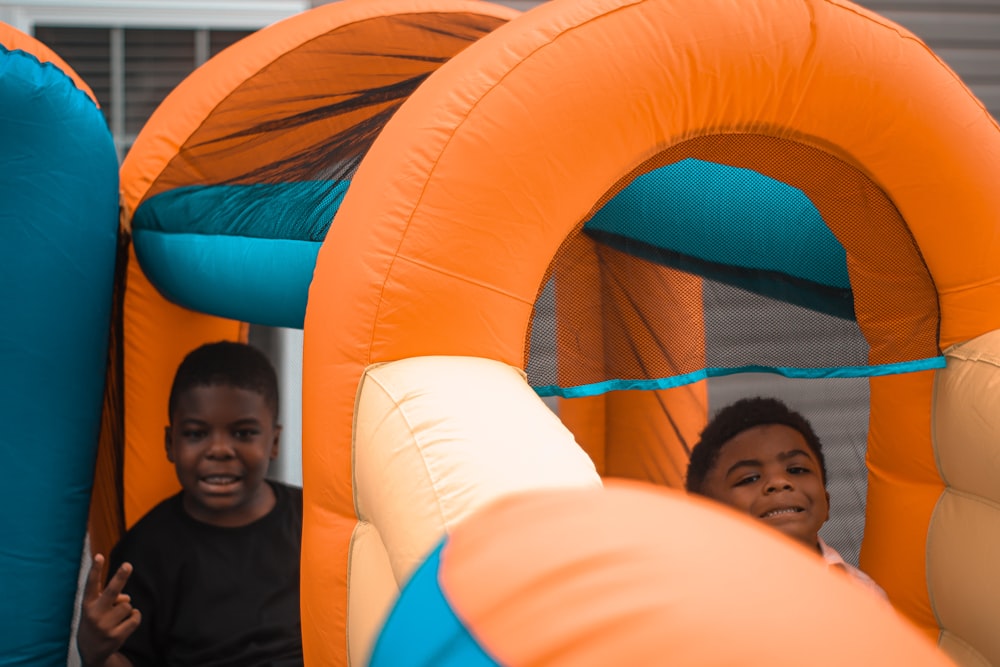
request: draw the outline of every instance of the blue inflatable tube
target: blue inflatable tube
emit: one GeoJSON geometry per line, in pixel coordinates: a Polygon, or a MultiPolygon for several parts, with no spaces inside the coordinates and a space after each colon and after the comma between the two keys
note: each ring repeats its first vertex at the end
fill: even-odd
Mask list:
{"type": "Polygon", "coordinates": [[[112,138],[100,110],[62,69],[22,50],[10,49],[0,42],[0,302],[3,314],[0,324],[0,412],[5,426],[0,432],[0,507],[0,665],[62,666],[66,663],[100,427],[117,238],[118,166],[112,138]]]}

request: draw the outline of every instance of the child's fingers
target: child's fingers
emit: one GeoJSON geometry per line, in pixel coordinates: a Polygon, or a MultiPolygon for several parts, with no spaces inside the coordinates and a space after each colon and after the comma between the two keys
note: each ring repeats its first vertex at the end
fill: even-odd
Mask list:
{"type": "Polygon", "coordinates": [[[124,621],[120,623],[116,629],[116,634],[121,637],[122,641],[134,632],[141,622],[141,612],[137,609],[132,609],[130,614],[124,621]]]}
{"type": "Polygon", "coordinates": [[[102,554],[95,554],[93,561],[87,576],[83,595],[85,599],[90,599],[100,595],[102,591],[101,582],[104,566],[104,558],[102,554]]]}
{"type": "Polygon", "coordinates": [[[128,563],[123,563],[108,582],[108,583],[101,595],[109,604],[118,599],[122,592],[124,586],[132,572],[132,566],[128,563]]]}
{"type": "Polygon", "coordinates": [[[112,635],[118,632],[118,628],[123,624],[130,623],[131,618],[139,611],[132,607],[130,603],[126,601],[109,608],[102,612],[103,620],[103,625],[109,630],[112,635]]]}

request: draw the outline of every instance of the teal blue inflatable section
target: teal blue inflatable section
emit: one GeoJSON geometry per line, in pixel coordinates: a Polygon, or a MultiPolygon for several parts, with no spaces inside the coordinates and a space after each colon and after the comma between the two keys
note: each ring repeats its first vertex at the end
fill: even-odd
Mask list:
{"type": "Polygon", "coordinates": [[[635,256],[844,319],[854,320],[854,306],[844,249],[806,195],[799,190],[754,171],[687,158],[641,175],[586,222],[585,230],[598,241],[635,256]]]}
{"type": "Polygon", "coordinates": [[[0,47],[0,302],[4,311],[0,325],[0,367],[5,381],[0,386],[0,412],[4,425],[0,437],[0,507],[0,665],[65,667],[88,512],[101,415],[117,240],[118,166],[113,142],[103,116],[92,100],[59,67],[39,62],[32,54],[0,47]]]}
{"type": "MultiPolygon", "coordinates": [[[[602,242],[661,263],[738,284],[746,288],[848,319],[853,318],[853,304],[844,250],[803,192],[753,171],[689,159],[641,175],[593,216],[584,229],[602,242]]],[[[132,226],[137,255],[148,277],[169,300],[190,309],[259,324],[301,328],[317,254],[350,183],[311,181],[299,183],[243,185],[229,184],[178,188],[153,197],[137,209],[132,226]]]]}
{"type": "Polygon", "coordinates": [[[641,175],[592,217],[585,227],[628,237],[656,247],[715,264],[750,270],[774,272],[831,288],[850,289],[845,250],[827,226],[811,201],[800,190],[754,171],[688,158],[641,175]]]}
{"type": "Polygon", "coordinates": [[[441,556],[446,540],[436,547],[408,580],[377,638],[369,667],[499,667],[501,663],[490,656],[471,633],[450,604],[440,584],[441,556]]]}
{"type": "Polygon", "coordinates": [[[192,186],[174,189],[154,196],[140,206],[133,217],[133,239],[138,259],[148,278],[168,300],[192,310],[264,325],[302,329],[308,292],[319,249],[347,189],[348,181],[310,181],[273,184],[192,186]]]}

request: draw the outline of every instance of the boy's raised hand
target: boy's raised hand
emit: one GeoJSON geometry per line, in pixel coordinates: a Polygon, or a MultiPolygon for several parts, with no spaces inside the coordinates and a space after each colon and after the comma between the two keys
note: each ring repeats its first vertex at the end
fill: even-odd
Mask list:
{"type": "Polygon", "coordinates": [[[141,620],[141,613],[131,605],[129,596],[121,592],[132,571],[132,565],[124,562],[104,588],[101,584],[105,560],[102,554],[96,554],[86,580],[82,601],[77,643],[81,658],[87,667],[102,666],[120,648],[126,639],[138,626],[141,620]]]}

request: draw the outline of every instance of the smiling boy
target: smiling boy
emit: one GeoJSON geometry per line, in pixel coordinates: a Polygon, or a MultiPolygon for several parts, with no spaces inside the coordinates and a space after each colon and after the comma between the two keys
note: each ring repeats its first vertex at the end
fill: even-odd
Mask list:
{"type": "Polygon", "coordinates": [[[299,566],[302,508],[302,490],[264,479],[270,463],[278,454],[279,436],[277,379],[271,363],[257,350],[241,343],[223,342],[202,346],[189,354],[179,366],[170,393],[165,440],[166,457],[174,466],[182,491],[159,504],[129,530],[112,552],[109,571],[114,572],[103,591],[100,586],[104,557],[96,554],[83,595],[78,647],[84,665],[104,667],[158,665],[302,665],[299,607],[299,566]]]}
{"type": "Polygon", "coordinates": [[[807,419],[776,399],[759,397],[740,400],[724,408],[708,423],[692,451],[687,472],[686,490],[711,498],[749,515],[820,554],[830,566],[845,572],[855,581],[884,598],[886,594],[868,575],[844,561],[837,552],[819,537],[819,531],[829,516],[829,495],[826,489],[826,469],[820,441],[807,419]]]}

